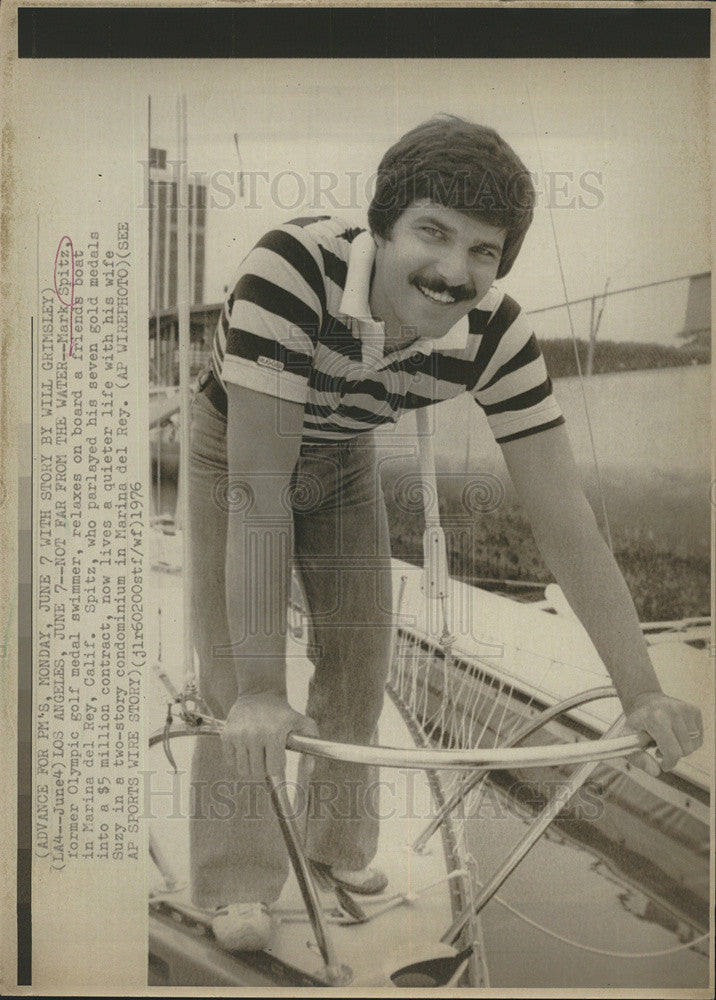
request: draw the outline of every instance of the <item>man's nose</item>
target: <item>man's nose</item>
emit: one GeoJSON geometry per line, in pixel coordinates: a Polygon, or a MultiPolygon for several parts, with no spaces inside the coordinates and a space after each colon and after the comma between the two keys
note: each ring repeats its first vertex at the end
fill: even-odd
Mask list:
{"type": "Polygon", "coordinates": [[[452,288],[471,284],[470,262],[468,253],[462,249],[456,247],[446,251],[438,263],[438,271],[444,283],[452,288]]]}

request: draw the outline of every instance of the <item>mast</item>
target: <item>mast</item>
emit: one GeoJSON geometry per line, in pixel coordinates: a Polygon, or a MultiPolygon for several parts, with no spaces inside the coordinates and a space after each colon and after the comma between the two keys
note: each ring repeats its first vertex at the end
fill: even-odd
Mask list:
{"type": "Polygon", "coordinates": [[[196,688],[192,627],[192,579],[190,561],[190,527],[188,489],[188,466],[190,442],[190,347],[188,214],[189,210],[187,164],[187,104],[185,94],[180,94],[177,99],[177,154],[178,166],[177,189],[177,300],[179,347],[180,421],[180,448],[179,505],[182,512],[182,533],[184,574],[183,607],[184,688],[188,691],[196,688]]]}

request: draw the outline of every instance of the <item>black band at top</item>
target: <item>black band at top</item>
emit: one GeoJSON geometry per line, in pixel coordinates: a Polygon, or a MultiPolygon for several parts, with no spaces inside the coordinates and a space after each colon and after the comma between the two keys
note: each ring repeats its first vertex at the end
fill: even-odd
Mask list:
{"type": "Polygon", "coordinates": [[[101,8],[85,7],[63,8],[47,6],[18,8],[18,54],[20,58],[566,58],[709,58],[710,10],[703,8],[519,8],[298,8],[276,7],[246,8],[101,8]]]}

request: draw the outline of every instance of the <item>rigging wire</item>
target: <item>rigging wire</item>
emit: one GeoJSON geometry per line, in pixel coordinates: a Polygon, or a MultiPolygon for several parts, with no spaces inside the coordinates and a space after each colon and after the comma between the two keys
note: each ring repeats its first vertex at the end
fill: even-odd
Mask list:
{"type": "MultiPolygon", "coordinates": [[[[578,349],[577,341],[564,272],[562,258],[558,243],[556,229],[552,207],[548,199],[548,210],[557,259],[560,278],[565,299],[565,303],[574,349],[576,363],[585,412],[586,419],[602,512],[607,543],[612,553],[614,549],[607,512],[605,496],[598,463],[592,425],[587,400],[583,374],[578,349]]],[[[541,172],[544,177],[545,171],[544,162],[536,124],[528,80],[525,75],[525,86],[529,111],[539,159],[541,172]]]]}
{"type": "Polygon", "coordinates": [[[624,952],[600,948],[576,941],[548,928],[515,908],[500,895],[496,895],[492,898],[498,902],[516,917],[545,934],[569,946],[592,953],[622,959],[643,959],[664,956],[676,953],[680,951],[692,948],[706,940],[710,937],[710,931],[687,942],[669,948],[647,952],[624,952]]]}

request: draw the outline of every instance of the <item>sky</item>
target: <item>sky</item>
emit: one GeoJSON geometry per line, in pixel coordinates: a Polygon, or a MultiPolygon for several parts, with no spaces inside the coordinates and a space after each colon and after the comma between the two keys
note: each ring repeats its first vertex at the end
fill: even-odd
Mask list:
{"type": "MultiPolygon", "coordinates": [[[[365,224],[371,181],[382,153],[405,131],[439,111],[451,112],[496,128],[537,176],[538,208],[518,261],[502,285],[528,311],[564,302],[565,292],[572,299],[613,290],[710,269],[709,216],[708,66],[704,61],[678,60],[433,60],[267,60],[164,63],[144,78],[140,69],[133,80],[136,108],[146,107],[143,85],[152,98],[152,145],[176,151],[175,99],[179,88],[188,96],[189,170],[203,174],[210,187],[207,245],[205,301],[218,301],[246,251],[269,226],[302,213],[341,214],[355,224],[365,224]],[[240,167],[249,175],[241,198],[235,174],[240,167]],[[240,162],[233,136],[239,134],[240,162]]],[[[687,281],[633,297],[608,300],[599,337],[671,342],[684,317],[687,281]]],[[[539,319],[549,334],[564,336],[568,331],[565,309],[539,319]]],[[[574,313],[577,335],[586,335],[587,309],[574,313]]]]}

